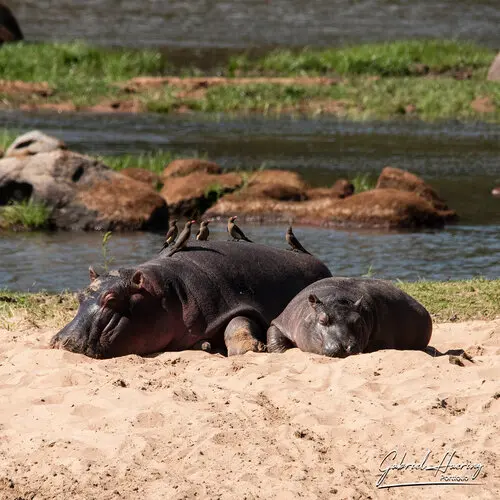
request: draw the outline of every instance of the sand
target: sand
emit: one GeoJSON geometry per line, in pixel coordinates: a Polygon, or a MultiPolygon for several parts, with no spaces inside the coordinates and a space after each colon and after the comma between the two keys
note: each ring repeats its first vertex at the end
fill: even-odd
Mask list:
{"type": "Polygon", "coordinates": [[[148,358],[131,356],[103,361],[45,347],[56,329],[39,325],[22,325],[13,330],[0,329],[0,499],[103,499],[284,498],[327,499],[336,498],[500,498],[500,319],[436,325],[431,344],[441,352],[464,349],[474,358],[450,358],[459,364],[451,363],[449,355],[433,356],[423,352],[382,351],[339,360],[303,353],[295,349],[283,354],[248,354],[230,359],[201,352],[164,353],[148,358]],[[469,484],[476,469],[478,485],[441,485],[377,489],[382,460],[393,450],[381,469],[390,463],[420,463],[431,450],[423,468],[441,463],[447,453],[455,453],[450,463],[466,466],[459,471],[391,470],[381,485],[422,481],[440,481],[442,476],[469,476],[469,484]]]}

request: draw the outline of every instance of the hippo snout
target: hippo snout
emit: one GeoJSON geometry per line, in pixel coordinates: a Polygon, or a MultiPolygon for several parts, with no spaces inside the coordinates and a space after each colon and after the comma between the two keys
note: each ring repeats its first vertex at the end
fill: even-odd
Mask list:
{"type": "Polygon", "coordinates": [[[324,350],[323,354],[329,357],[344,358],[351,355],[358,354],[361,352],[358,345],[355,343],[350,343],[344,346],[341,342],[332,341],[324,344],[324,350]]]}
{"type": "Polygon", "coordinates": [[[56,335],[54,335],[50,342],[50,347],[56,349],[62,349],[77,353],[85,353],[87,344],[85,336],[74,329],[71,324],[71,323],[59,331],[56,335]]]}

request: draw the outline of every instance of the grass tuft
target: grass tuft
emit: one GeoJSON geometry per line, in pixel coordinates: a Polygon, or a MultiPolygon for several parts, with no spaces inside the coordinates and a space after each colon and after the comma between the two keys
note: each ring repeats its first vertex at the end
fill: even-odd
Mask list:
{"type": "Polygon", "coordinates": [[[48,228],[51,209],[44,204],[30,199],[19,202],[12,203],[4,207],[0,208],[0,223],[8,228],[16,228],[20,227],[27,230],[48,228]]]}
{"type": "Polygon", "coordinates": [[[397,285],[423,304],[430,312],[434,321],[440,322],[449,321],[463,321],[473,319],[493,319],[500,315],[500,280],[488,280],[481,278],[470,280],[438,282],[431,281],[401,282],[397,285]]]}
{"type": "Polygon", "coordinates": [[[253,62],[245,55],[231,58],[228,67],[229,74],[253,72],[261,74],[284,75],[323,75],[327,74],[352,75],[405,76],[421,73],[425,65],[429,71],[440,73],[452,70],[487,68],[495,55],[494,51],[469,42],[438,40],[408,40],[374,44],[365,44],[356,46],[321,50],[315,49],[305,49],[299,52],[288,50],[277,50],[253,62]]]}
{"type": "Polygon", "coordinates": [[[377,183],[377,179],[370,174],[366,173],[362,174],[358,173],[354,178],[350,180],[354,187],[354,193],[359,193],[373,189],[374,189],[377,183]]]}
{"type": "MultiPolygon", "coordinates": [[[[159,151],[142,153],[137,155],[129,154],[114,156],[100,156],[99,160],[111,168],[117,171],[127,168],[142,168],[153,172],[157,174],[161,174],[167,165],[172,161],[182,156],[181,155],[168,151],[157,150],[159,151]]],[[[195,153],[193,157],[198,157],[195,153]]]]}

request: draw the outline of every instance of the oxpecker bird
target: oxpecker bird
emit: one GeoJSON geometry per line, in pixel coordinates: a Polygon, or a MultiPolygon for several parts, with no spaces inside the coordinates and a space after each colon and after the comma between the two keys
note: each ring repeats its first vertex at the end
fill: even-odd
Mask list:
{"type": "Polygon", "coordinates": [[[289,227],[286,233],[286,239],[287,243],[291,246],[292,251],[297,251],[311,255],[301,244],[298,240],[294,234],[292,230],[292,226],[289,226],[289,227]]]}
{"type": "Polygon", "coordinates": [[[159,251],[161,252],[176,240],[178,233],[177,223],[178,219],[175,219],[169,222],[169,228],[167,233],[165,237],[165,240],[162,249],[159,251]]]}
{"type": "Polygon", "coordinates": [[[170,251],[168,255],[169,257],[173,255],[185,247],[191,235],[191,225],[197,221],[192,220],[191,221],[187,221],[184,228],[180,234],[177,240],[170,251]]]}
{"type": "Polygon", "coordinates": [[[208,239],[209,233],[208,224],[212,221],[210,220],[205,220],[201,222],[199,230],[196,236],[196,240],[203,241],[207,241],[208,239]]]}
{"type": "Polygon", "coordinates": [[[249,239],[248,239],[238,226],[234,223],[234,220],[238,217],[236,216],[231,216],[228,221],[227,230],[231,237],[236,241],[244,240],[248,242],[253,242],[249,239]]]}

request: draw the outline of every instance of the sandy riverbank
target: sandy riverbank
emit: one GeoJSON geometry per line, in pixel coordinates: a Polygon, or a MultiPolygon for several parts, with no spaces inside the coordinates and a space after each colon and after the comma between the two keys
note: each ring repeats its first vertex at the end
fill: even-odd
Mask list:
{"type": "MultiPolygon", "coordinates": [[[[251,354],[229,359],[198,352],[166,353],[146,359],[135,356],[99,361],[62,351],[45,348],[55,328],[18,323],[15,331],[0,330],[0,499],[70,499],[297,498],[500,498],[499,396],[500,320],[437,324],[431,345],[442,352],[462,348],[473,357],[473,362],[460,357],[461,366],[451,363],[448,355],[433,357],[426,353],[387,351],[335,360],[291,350],[284,355],[251,354]],[[426,465],[438,464],[448,452],[456,451],[452,464],[482,464],[477,486],[435,486],[376,489],[381,461],[392,450],[397,450],[397,459],[388,458],[386,464],[400,462],[406,452],[405,463],[422,461],[428,448],[431,452],[426,465]]],[[[391,471],[382,484],[439,480],[432,471],[391,471]]],[[[474,470],[463,469],[459,474],[472,476],[474,470]]]]}

